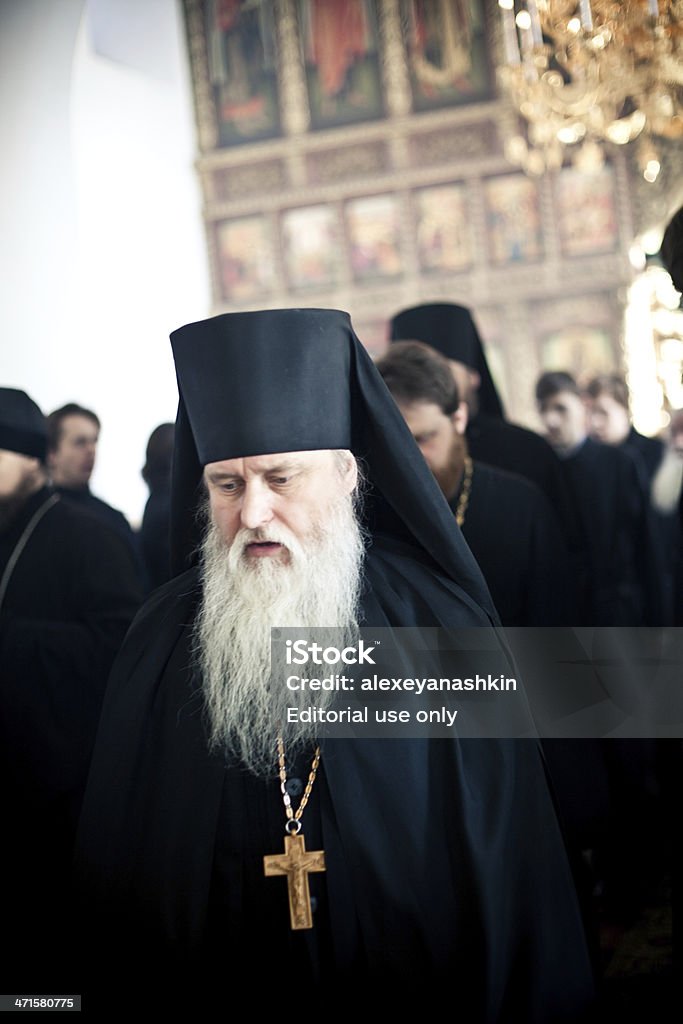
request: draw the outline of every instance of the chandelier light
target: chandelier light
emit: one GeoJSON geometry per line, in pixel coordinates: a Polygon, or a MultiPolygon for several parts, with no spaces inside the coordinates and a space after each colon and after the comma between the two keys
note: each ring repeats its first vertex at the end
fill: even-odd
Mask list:
{"type": "Polygon", "coordinates": [[[561,166],[568,147],[578,165],[587,169],[600,165],[603,158],[602,142],[624,145],[637,140],[639,165],[646,180],[653,183],[661,170],[655,137],[683,138],[683,0],[521,0],[498,0],[502,20],[504,65],[498,69],[500,81],[527,124],[527,139],[520,135],[506,141],[507,158],[533,175],[561,166]]]}

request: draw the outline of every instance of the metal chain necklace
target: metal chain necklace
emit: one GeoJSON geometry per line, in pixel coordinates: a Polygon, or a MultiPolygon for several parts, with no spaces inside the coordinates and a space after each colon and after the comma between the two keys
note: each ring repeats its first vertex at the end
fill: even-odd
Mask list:
{"type": "Polygon", "coordinates": [[[456,522],[461,529],[464,524],[465,517],[469,502],[473,475],[473,463],[470,457],[466,456],[464,462],[464,472],[461,492],[455,512],[456,522]]]}
{"type": "Polygon", "coordinates": [[[315,781],[320,760],[320,746],[316,747],[307,783],[298,808],[294,811],[286,787],[287,781],[284,742],[280,735],[278,741],[278,761],[280,786],[287,819],[284,839],[285,849],[284,854],[264,856],[264,872],[266,876],[285,875],[287,879],[291,929],[296,930],[309,929],[313,927],[312,912],[308,873],[326,871],[324,851],[306,851],[301,820],[315,781]]]}

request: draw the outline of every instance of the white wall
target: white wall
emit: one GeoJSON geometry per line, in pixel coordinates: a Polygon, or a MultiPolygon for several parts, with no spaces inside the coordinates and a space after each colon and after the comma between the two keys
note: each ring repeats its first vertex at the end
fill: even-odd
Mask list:
{"type": "Polygon", "coordinates": [[[201,220],[201,197],[193,166],[195,143],[190,87],[179,6],[169,0],[0,0],[0,115],[2,219],[0,233],[1,384],[25,388],[46,412],[71,399],[95,409],[104,424],[92,490],[138,521],[147,495],[140,474],[147,438],[156,424],[175,417],[176,391],[168,334],[178,325],[207,316],[209,305],[208,273],[201,220]]]}

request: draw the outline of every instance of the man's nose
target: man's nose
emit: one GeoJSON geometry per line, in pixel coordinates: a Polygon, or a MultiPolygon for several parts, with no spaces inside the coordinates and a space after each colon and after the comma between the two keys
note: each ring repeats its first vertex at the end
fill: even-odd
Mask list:
{"type": "Polygon", "coordinates": [[[240,512],[241,525],[245,528],[255,530],[271,521],[273,515],[272,508],[272,495],[268,488],[258,481],[250,482],[245,485],[240,512]]]}

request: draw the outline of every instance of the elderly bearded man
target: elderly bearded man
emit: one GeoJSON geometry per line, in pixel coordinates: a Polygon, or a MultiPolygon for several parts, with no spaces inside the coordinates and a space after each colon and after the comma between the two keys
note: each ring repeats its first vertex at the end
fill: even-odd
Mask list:
{"type": "Polygon", "coordinates": [[[489,626],[495,615],[484,582],[402,417],[343,312],[323,310],[288,310],[225,315],[182,328],[172,336],[180,394],[173,483],[174,545],[181,569],[198,544],[202,478],[209,494],[200,561],[154,595],[134,625],[111,678],[81,823],[77,874],[102,988],[124,992],[134,975],[149,999],[230,1004],[244,982],[260,1008],[307,1006],[323,993],[337,1000],[381,997],[385,1008],[419,995],[422,1008],[447,992],[471,1022],[577,1020],[591,1001],[591,981],[575,894],[537,746],[533,741],[326,739],[319,748],[315,728],[290,725],[279,735],[277,697],[268,687],[270,626],[489,626]],[[310,880],[312,928],[291,928],[286,881],[263,870],[282,849],[287,817],[284,795],[300,814],[307,850],[325,852],[310,880]],[[362,514],[354,510],[358,457],[363,460],[368,484],[362,514]]]}

